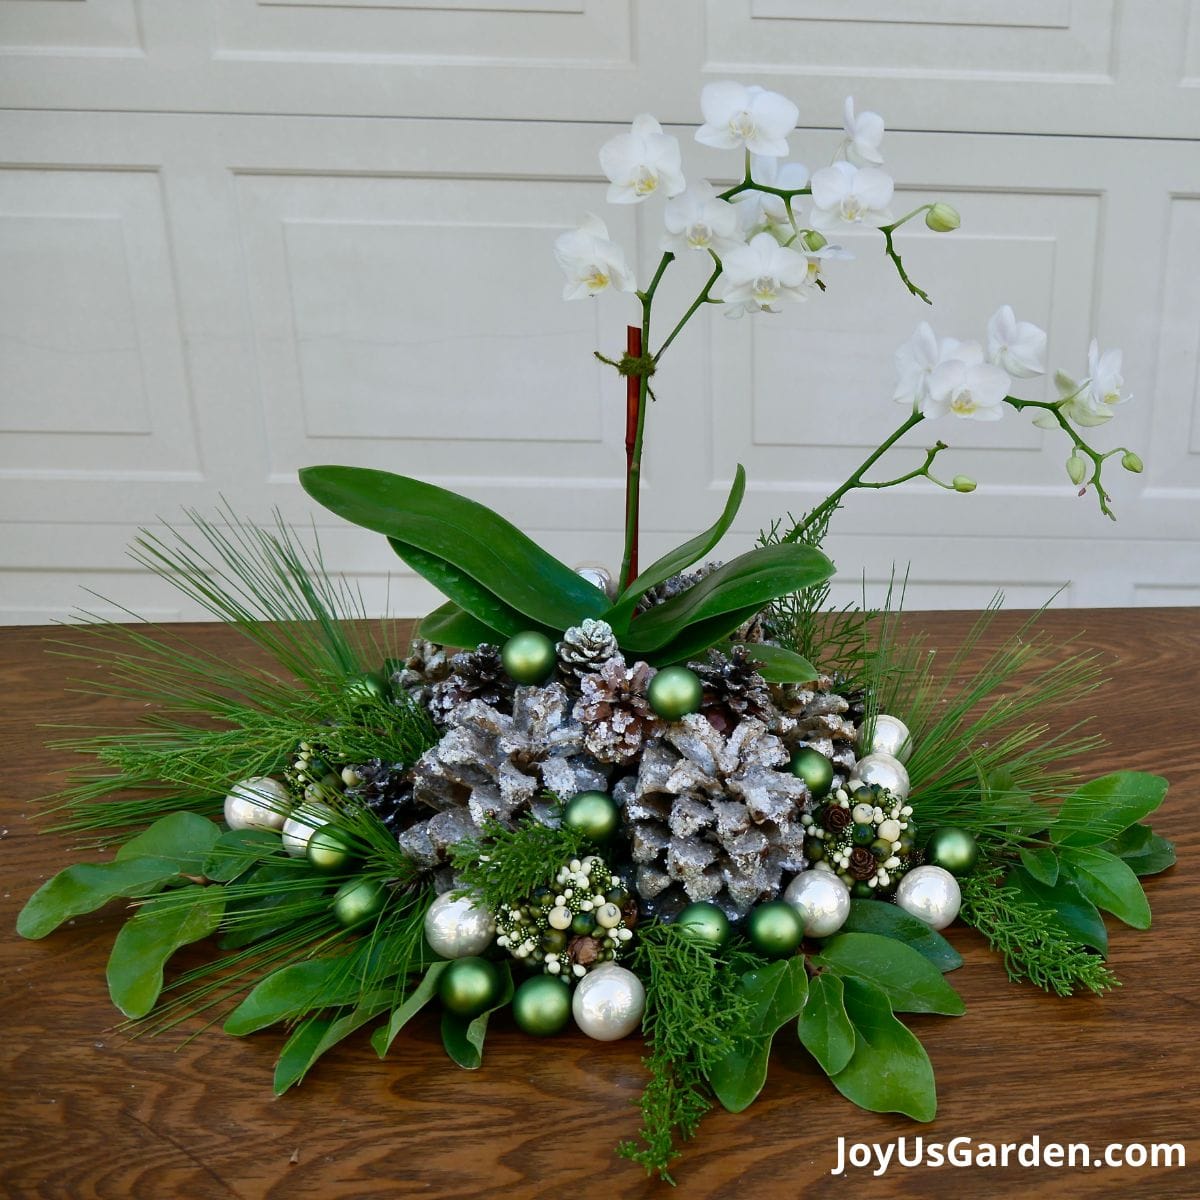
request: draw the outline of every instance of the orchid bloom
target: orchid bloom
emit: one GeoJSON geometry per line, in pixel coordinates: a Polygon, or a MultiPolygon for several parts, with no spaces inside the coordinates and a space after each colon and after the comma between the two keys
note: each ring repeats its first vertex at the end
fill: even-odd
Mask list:
{"type": "Polygon", "coordinates": [[[682,192],[686,185],[681,168],[681,152],[677,138],[664,133],[658,121],[650,114],[642,114],[634,119],[630,132],[615,136],[601,147],[599,157],[602,168],[610,181],[607,198],[610,203],[621,204],[640,203],[661,188],[670,197],[682,192]]]}
{"type": "Polygon", "coordinates": [[[885,173],[873,167],[857,167],[848,162],[839,161],[814,173],[812,180],[813,209],[810,220],[813,227],[823,232],[861,225],[880,227],[892,220],[892,214],[888,209],[894,190],[893,180],[885,173]]]}
{"type": "Polygon", "coordinates": [[[582,219],[578,228],[559,235],[554,244],[555,258],[567,276],[562,297],[569,300],[591,297],[610,289],[625,292],[636,292],[636,280],[627,265],[623,249],[609,239],[607,226],[599,217],[589,213],[582,219]]]}
{"type": "MultiPolygon", "coordinates": [[[[1097,341],[1093,339],[1090,344],[1088,359],[1088,379],[1079,382],[1060,370],[1055,376],[1055,383],[1061,397],[1059,408],[1068,419],[1080,427],[1096,427],[1112,419],[1115,407],[1128,401],[1132,397],[1122,391],[1124,381],[1121,373],[1122,353],[1118,348],[1100,353],[1097,341]]],[[[1041,412],[1033,423],[1043,428],[1057,428],[1058,422],[1051,412],[1041,412]]]]}
{"type": "Polygon", "coordinates": [[[782,246],[768,233],[759,233],[745,246],[731,253],[723,262],[723,301],[730,306],[726,315],[737,316],[743,312],[778,311],[774,306],[782,299],[805,300],[809,264],[805,256],[782,246]]]}
{"type": "Polygon", "coordinates": [[[909,405],[918,411],[923,411],[923,406],[929,395],[929,380],[935,368],[940,364],[953,358],[963,345],[953,338],[938,339],[928,322],[921,322],[908,342],[900,346],[895,353],[897,383],[893,398],[897,402],[909,405]]]}
{"type": "Polygon", "coordinates": [[[732,204],[717,197],[713,187],[705,180],[689,186],[684,193],[668,201],[664,217],[667,232],[660,241],[660,249],[674,253],[682,253],[689,250],[710,251],[721,257],[745,244],[739,233],[739,217],[737,208],[732,204]]]}
{"type": "Polygon", "coordinates": [[[1018,322],[1011,307],[1004,304],[990,319],[987,327],[988,359],[1015,378],[1030,378],[1044,374],[1047,335],[1044,330],[1029,322],[1018,322]]]}
{"type": "Polygon", "coordinates": [[[959,346],[954,356],[938,364],[931,373],[928,385],[928,395],[920,411],[927,418],[935,418],[950,413],[960,418],[987,421],[1000,420],[1003,414],[1003,402],[1011,382],[1007,374],[999,367],[982,361],[982,349],[974,342],[959,346]]]}
{"type": "Polygon", "coordinates": [[[841,148],[847,160],[856,165],[880,165],[884,162],[880,147],[884,131],[883,117],[871,110],[856,115],[852,96],[847,96],[844,106],[844,127],[846,136],[841,148]]]}
{"type": "Polygon", "coordinates": [[[704,123],[695,133],[696,142],[721,149],[735,149],[744,146],[753,154],[784,158],[788,152],[787,135],[795,128],[799,115],[798,106],[779,93],[768,91],[757,85],[746,86],[730,81],[708,83],[703,89],[700,100],[704,123]]]}

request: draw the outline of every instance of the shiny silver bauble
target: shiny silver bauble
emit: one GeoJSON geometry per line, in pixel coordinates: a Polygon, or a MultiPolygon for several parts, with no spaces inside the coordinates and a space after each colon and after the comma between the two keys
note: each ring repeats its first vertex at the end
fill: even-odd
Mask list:
{"type": "Polygon", "coordinates": [[[610,571],[604,566],[598,563],[587,562],[577,565],[574,569],[579,576],[603,592],[610,601],[615,600],[618,590],[616,583],[610,571]]]}
{"type": "Polygon", "coordinates": [[[858,741],[860,752],[866,756],[880,753],[890,755],[902,763],[907,762],[913,748],[911,734],[905,723],[898,718],[881,712],[871,721],[866,721],[860,729],[858,741]]]}
{"type": "Polygon", "coordinates": [[[949,925],[957,917],[961,904],[961,890],[956,878],[941,867],[926,864],[915,868],[904,875],[897,888],[895,898],[897,905],[906,912],[924,922],[936,931],[949,925]]]}
{"type": "Polygon", "coordinates": [[[424,924],[425,937],[431,949],[443,958],[452,959],[480,955],[492,942],[495,929],[494,917],[484,906],[476,904],[471,896],[456,897],[455,892],[451,891],[438,896],[427,911],[424,924]]]}
{"type": "Polygon", "coordinates": [[[847,885],[829,870],[811,869],[796,876],[784,891],[782,898],[797,911],[803,923],[805,936],[819,938],[833,934],[845,923],[850,911],[851,896],[847,885]]]}
{"type": "Polygon", "coordinates": [[[604,1041],[618,1040],[632,1033],[639,1027],[645,1008],[645,989],[635,973],[614,964],[608,963],[594,969],[581,979],[576,987],[572,1002],[572,1011],[576,1024],[587,1036],[604,1041]]]}
{"type": "Polygon", "coordinates": [[[319,802],[305,801],[288,816],[282,827],[282,835],[283,847],[288,854],[295,857],[302,857],[306,855],[309,839],[315,830],[335,821],[337,814],[330,806],[319,802]]]}
{"type": "Polygon", "coordinates": [[[289,792],[281,782],[273,778],[260,776],[244,779],[234,785],[224,802],[224,815],[226,823],[233,830],[261,829],[266,830],[281,830],[293,805],[289,792]]]}
{"type": "Polygon", "coordinates": [[[910,789],[909,776],[904,764],[890,754],[880,753],[872,753],[860,759],[853,768],[850,778],[851,784],[858,783],[877,785],[885,788],[897,799],[903,802],[907,800],[910,789]]]}

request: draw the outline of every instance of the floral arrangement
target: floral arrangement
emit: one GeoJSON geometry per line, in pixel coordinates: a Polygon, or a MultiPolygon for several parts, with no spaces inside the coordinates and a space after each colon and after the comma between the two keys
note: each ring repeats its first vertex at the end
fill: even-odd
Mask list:
{"type": "Polygon", "coordinates": [[[1010,408],[1066,435],[1068,479],[1113,516],[1101,470],[1116,455],[1130,472],[1143,469],[1129,448],[1098,450],[1086,438],[1125,402],[1120,352],[1091,346],[1084,379],[1056,373],[1057,400],[1017,399],[1010,389],[1044,371],[1046,333],[1000,306],[979,342],[940,337],[924,322],[896,355],[899,427],[810,513],[774,522],[751,548],[725,563],[707,561],[734,521],[747,484],[740,466],[714,524],[644,568],[638,568],[639,475],[656,368],[689,320],[709,304],[754,320],[839,285],[849,254],[835,240],[846,230],[875,230],[905,289],[929,303],[903,266],[895,235],[912,220],[949,235],[960,215],[941,201],[892,216],[893,181],[882,169],[883,119],[846,101],[844,133],[831,164],[814,172],[786,159],[799,114],[791,100],[761,88],[714,82],[703,89],[697,142],[741,155],[740,177],[724,187],[683,179],[679,142],[647,114],[600,149],[611,204],[665,200],[661,258],[644,289],[595,215],[554,243],[569,300],[625,291],[641,306],[622,356],[596,355],[625,378],[629,424],[624,558],[617,572],[564,565],[487,507],[418,479],[346,466],[309,467],[299,477],[309,496],[348,521],[385,535],[399,557],[446,596],[409,647],[391,645],[391,624],[365,623],[361,598],[288,529],[192,515],[189,530],[140,536],[132,555],[265,651],[270,666],[234,663],[189,646],[169,630],[94,621],[67,652],[106,669],[96,691],[154,702],[140,728],[70,739],[90,761],[58,800],[59,826],[117,847],[114,857],[67,867],[27,901],[18,932],[39,939],[72,917],[123,897],[132,908],[107,965],[110,996],[131,1023],[159,1032],[201,1013],[236,1036],[285,1025],[274,1088],[295,1086],[326,1051],[367,1024],[381,1057],[419,1010],[436,1003],[447,1054],[463,1068],[480,1067],[490,1017],[507,1008],[518,1030],[544,1040],[572,1025],[600,1041],[642,1031],[647,1050],[641,1136],[619,1150],[662,1176],[711,1103],[743,1110],[763,1088],[773,1038],[787,1027],[851,1103],[928,1122],[937,1108],[932,1066],[899,1014],[964,1012],[946,977],[962,961],[942,932],[957,919],[978,928],[1016,978],[1063,996],[1113,987],[1103,912],[1139,929],[1151,922],[1140,879],[1174,863],[1174,849],[1143,822],[1165,796],[1165,779],[1128,772],[1081,780],[1075,764],[1101,742],[1070,715],[1102,678],[1097,657],[1047,646],[1033,622],[968,671],[994,606],[948,662],[901,635],[895,606],[831,608],[824,535],[849,494],[923,479],[963,494],[976,482],[932,474],[948,444],[938,439],[914,468],[878,478],[875,468],[903,435],[929,419],[996,421],[1010,408]],[[658,285],[674,266],[702,266],[695,297],[662,336],[654,322],[658,285]],[[181,946],[214,938],[216,961],[164,983],[164,966],[181,946]]]}

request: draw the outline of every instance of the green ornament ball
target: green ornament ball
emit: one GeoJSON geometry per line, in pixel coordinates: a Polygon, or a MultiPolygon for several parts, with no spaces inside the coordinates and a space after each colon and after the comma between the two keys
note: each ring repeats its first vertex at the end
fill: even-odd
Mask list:
{"type": "Polygon", "coordinates": [[[936,829],[930,836],[925,853],[926,861],[957,876],[970,873],[978,862],[979,852],[976,840],[970,832],[959,827],[948,826],[936,829]]]}
{"type": "Polygon", "coordinates": [[[726,944],[730,936],[731,928],[729,919],[719,907],[707,901],[699,901],[688,905],[677,916],[676,923],[691,939],[714,949],[720,949],[726,944]]]}
{"type": "Polygon", "coordinates": [[[386,701],[390,695],[390,687],[388,682],[380,672],[366,672],[353,677],[347,685],[347,692],[354,701],[361,703],[366,703],[376,701],[386,701]]]}
{"type": "Polygon", "coordinates": [[[564,807],[562,820],[565,825],[595,842],[601,843],[607,841],[616,831],[619,821],[619,811],[616,804],[608,794],[598,791],[585,791],[575,795],[564,807]]]}
{"type": "Polygon", "coordinates": [[[866,824],[856,824],[852,827],[851,836],[852,842],[858,846],[864,846],[869,845],[876,837],[875,826],[866,824]]]}
{"type": "Polygon", "coordinates": [[[834,775],[834,768],[830,759],[811,747],[801,747],[791,756],[790,769],[793,774],[804,781],[813,797],[818,798],[825,796],[831,788],[834,775]]]}
{"type": "Polygon", "coordinates": [[[595,920],[591,912],[580,912],[573,917],[570,928],[573,933],[579,936],[591,936],[595,931],[595,920]]]}
{"type": "Polygon", "coordinates": [[[450,961],[438,979],[438,993],[444,1009],[464,1018],[473,1018],[495,1005],[500,998],[503,985],[502,973],[492,961],[476,956],[469,956],[450,961]]]}
{"type": "Polygon", "coordinates": [[[348,835],[334,824],[326,824],[318,829],[309,837],[305,852],[310,864],[320,871],[332,873],[346,869],[355,857],[348,835]]]}
{"type": "Polygon", "coordinates": [[[792,905],[784,901],[769,901],[754,908],[747,919],[746,932],[751,943],[756,950],[768,957],[779,958],[790,955],[799,947],[804,931],[803,920],[792,905]]]}
{"type": "Polygon", "coordinates": [[[338,921],[349,928],[376,917],[384,906],[387,895],[387,887],[380,879],[359,876],[346,881],[336,892],[333,901],[333,912],[338,921]]]}
{"type": "Polygon", "coordinates": [[[538,975],[527,980],[518,987],[512,1002],[513,1017],[519,1029],[530,1035],[540,1037],[551,1036],[560,1032],[570,1020],[572,1004],[571,990],[568,984],[560,978],[550,975],[538,975]]]}
{"type": "Polygon", "coordinates": [[[543,683],[554,669],[556,662],[555,644],[545,635],[536,631],[525,631],[515,635],[504,644],[501,651],[501,660],[505,670],[513,680],[520,684],[533,685],[543,683]]]}
{"type": "Polygon", "coordinates": [[[658,671],[649,684],[647,695],[651,707],[656,714],[666,720],[673,721],[698,710],[703,700],[703,685],[696,673],[683,666],[670,666],[658,671]]]}

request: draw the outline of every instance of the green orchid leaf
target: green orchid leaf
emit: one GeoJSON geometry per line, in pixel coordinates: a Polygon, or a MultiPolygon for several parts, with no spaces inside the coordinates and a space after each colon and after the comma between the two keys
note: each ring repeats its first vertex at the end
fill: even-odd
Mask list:
{"type": "Polygon", "coordinates": [[[813,958],[814,962],[831,970],[843,978],[860,979],[881,990],[887,996],[893,1011],[961,1015],[966,1009],[961,997],[946,981],[937,967],[915,949],[893,938],[871,933],[838,933],[828,940],[813,958]]]}
{"type": "Polygon", "coordinates": [[[758,663],[757,670],[767,682],[779,684],[804,683],[817,679],[820,673],[811,663],[800,655],[786,648],[762,643],[737,643],[734,648],[743,648],[748,657],[758,663]]]}
{"type": "Polygon", "coordinates": [[[1174,865],[1176,861],[1175,847],[1172,843],[1158,835],[1147,825],[1133,824],[1103,847],[1126,862],[1139,877],[1158,873],[1174,865]]]}
{"type": "Polygon", "coordinates": [[[1019,857],[1022,864],[1028,873],[1039,882],[1052,888],[1058,880],[1060,866],[1058,857],[1050,846],[1031,846],[1020,850],[1019,857]]]}
{"type": "Polygon", "coordinates": [[[855,1046],[855,1032],[844,1005],[844,986],[841,977],[827,970],[811,980],[807,1001],[798,1021],[798,1033],[801,1042],[828,1075],[836,1075],[846,1067],[852,1057],[855,1046]]]}
{"type": "Polygon", "coordinates": [[[115,860],[119,862],[137,858],[151,857],[176,861],[178,873],[197,876],[201,875],[206,857],[221,835],[221,828],[210,819],[191,812],[174,812],[157,820],[143,832],[129,840],[116,851],[115,860]]]}
{"type": "Polygon", "coordinates": [[[893,1014],[886,995],[877,988],[859,979],[847,978],[843,980],[845,1008],[855,1030],[855,1049],[847,1066],[831,1078],[834,1085],[845,1097],[860,1107],[875,1112],[898,1112],[923,1123],[933,1120],[936,1114],[936,1090],[932,1066],[921,1043],[893,1014]]]}
{"type": "Polygon", "coordinates": [[[757,614],[760,609],[757,605],[701,621],[687,627],[675,638],[659,650],[646,652],[641,656],[653,665],[660,666],[686,662],[697,657],[705,651],[724,642],[738,628],[757,614]]]}
{"type": "Polygon", "coordinates": [[[483,1047],[490,1015],[498,1009],[510,1003],[515,992],[508,963],[502,963],[501,968],[504,980],[500,996],[494,1005],[472,1019],[468,1019],[447,1011],[442,1013],[441,1030],[443,1044],[450,1058],[460,1067],[470,1070],[478,1069],[482,1062],[483,1047]]]}
{"type": "Polygon", "coordinates": [[[1066,847],[1061,851],[1062,865],[1082,895],[1098,907],[1138,930],[1149,928],[1151,923],[1151,910],[1139,880],[1132,868],[1116,856],[1103,849],[1066,847]]]}
{"type": "Polygon", "coordinates": [[[255,829],[239,829],[222,832],[204,860],[201,870],[206,878],[218,883],[230,883],[258,863],[282,852],[281,835],[270,831],[255,829]]]}
{"type": "Polygon", "coordinates": [[[501,632],[485,624],[464,611],[451,601],[434,610],[422,619],[418,631],[421,637],[441,645],[472,649],[483,643],[499,643],[506,640],[501,632]]]}
{"type": "Polygon", "coordinates": [[[372,1044],[378,1055],[383,1058],[398,1034],[411,1019],[436,995],[439,977],[448,965],[447,961],[439,961],[431,964],[420,982],[408,997],[393,1012],[387,1025],[376,1031],[372,1036],[372,1044]]]}
{"type": "Polygon", "coordinates": [[[316,1009],[354,1004],[361,990],[361,979],[355,967],[359,960],[356,953],[332,957],[309,959],[287,965],[269,975],[257,985],[227,1019],[224,1026],[225,1032],[239,1037],[250,1034],[280,1021],[302,1016],[316,1009]]]}
{"type": "Polygon", "coordinates": [[[912,948],[922,955],[944,974],[962,967],[963,959],[941,934],[890,902],[865,899],[851,900],[850,914],[838,933],[870,933],[892,938],[912,948]]]}
{"type": "Polygon", "coordinates": [[[745,469],[739,463],[723,513],[711,527],[666,554],[640,573],[637,577],[621,594],[605,618],[618,635],[627,629],[638,600],[647,591],[688,568],[711,552],[731,526],[744,497],[746,482],[745,469]]]}
{"type": "Polygon", "coordinates": [[[141,1018],[152,1010],[162,989],[165,964],[178,949],[211,935],[219,925],[225,901],[221,888],[193,885],[148,902],[121,928],[115,940],[107,965],[107,981],[112,1002],[129,1018],[141,1018]]]}
{"type": "Polygon", "coordinates": [[[1050,914],[1061,929],[1074,939],[1097,950],[1103,955],[1107,954],[1108,943],[1107,930],[1096,906],[1070,881],[1060,877],[1054,886],[1048,886],[1038,881],[1021,867],[1012,867],[1004,879],[1005,885],[1012,887],[1025,899],[1036,904],[1050,914]]]}
{"type": "Polygon", "coordinates": [[[444,561],[474,580],[504,604],[527,617],[531,623],[560,631],[577,624],[585,617],[600,617],[610,605],[604,593],[537,545],[508,521],[487,507],[448,490],[407,477],[376,470],[339,466],[316,466],[299,472],[300,483],[313,499],[350,522],[378,532],[444,561]]]}
{"type": "Polygon", "coordinates": [[[177,861],[154,857],[142,857],[97,864],[91,863],[75,864],[58,873],[39,888],[27,902],[18,917],[16,928],[20,936],[34,940],[43,938],[67,920],[100,908],[117,897],[139,898],[152,895],[179,878],[177,861]]]}
{"type": "Polygon", "coordinates": [[[278,1095],[301,1082],[309,1070],[323,1054],[385,1011],[393,1001],[395,995],[391,989],[375,989],[362,998],[354,1008],[333,1018],[318,1016],[310,1017],[300,1024],[284,1046],[276,1065],[273,1094],[278,1095]]]}
{"type": "Polygon", "coordinates": [[[807,545],[785,543],[756,548],[732,560],[703,578],[697,584],[637,617],[621,640],[622,646],[637,652],[660,649],[689,627],[707,619],[749,608],[756,611],[769,601],[824,581],[833,573],[833,564],[819,551],[807,545]]]}
{"type": "Polygon", "coordinates": [[[1086,783],[1065,799],[1051,828],[1051,837],[1057,845],[1079,847],[1100,845],[1116,837],[1129,826],[1157,809],[1166,795],[1168,783],[1163,777],[1140,772],[1117,772],[1086,783]]]}
{"type": "Polygon", "coordinates": [[[739,983],[740,990],[752,1003],[745,1036],[739,1037],[728,1054],[708,1072],[708,1080],[717,1098],[726,1109],[732,1112],[741,1112],[750,1105],[762,1090],[767,1077],[771,1044],[778,1029],[798,1017],[804,1007],[808,992],[808,983],[803,958],[799,956],[745,973],[739,983]]]}

